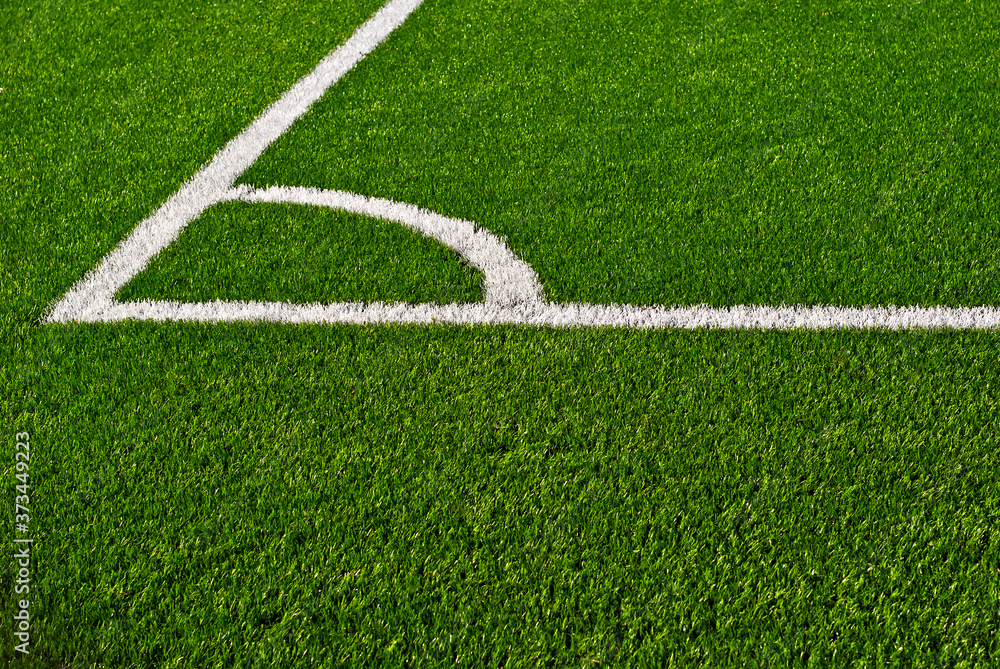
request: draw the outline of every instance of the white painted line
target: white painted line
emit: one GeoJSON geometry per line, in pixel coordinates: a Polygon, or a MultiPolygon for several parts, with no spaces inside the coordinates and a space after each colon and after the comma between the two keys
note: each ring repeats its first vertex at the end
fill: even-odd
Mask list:
{"type": "Polygon", "coordinates": [[[305,188],[275,187],[259,190],[244,186],[233,190],[232,198],[246,202],[263,203],[287,203],[330,207],[385,220],[394,221],[435,239],[455,250],[484,275],[486,303],[506,306],[538,304],[543,303],[543,290],[533,269],[515,256],[500,239],[466,220],[451,218],[410,205],[379,198],[369,198],[348,192],[305,188]]]}
{"type": "Polygon", "coordinates": [[[409,16],[423,0],[390,0],[341,46],[326,56],[314,70],[301,79],[245,129],[222,149],[151,216],[140,223],[127,238],[107,255],[96,268],[83,277],[52,309],[46,320],[52,322],[87,320],[89,316],[104,313],[112,307],[114,294],[146,267],[151,259],[175,240],[184,228],[208,208],[224,199],[239,176],[250,167],[270,144],[279,137],[323,95],[325,91],[365,57],[409,16]]]}
{"type": "Polygon", "coordinates": [[[339,191],[274,186],[260,191],[248,186],[232,187],[239,176],[331,86],[377,46],[419,6],[423,0],[390,0],[343,45],[331,53],[217,154],[52,307],[45,322],[114,322],[126,319],[165,321],[320,323],[362,324],[377,323],[508,324],[555,327],[699,328],[776,330],[805,329],[901,329],[924,328],[986,329],[1000,327],[1000,309],[989,307],[965,308],[786,306],[683,307],[546,303],[535,271],[512,253],[503,240],[465,220],[447,217],[411,205],[339,191]],[[438,240],[457,251],[484,274],[485,296],[484,303],[450,305],[363,303],[304,304],[230,301],[183,303],[160,301],[116,302],[113,295],[146,267],[152,258],[174,241],[183,229],[211,206],[229,199],[253,203],[269,202],[331,207],[399,223],[438,240]]]}
{"type": "Polygon", "coordinates": [[[116,303],[101,314],[90,314],[81,320],[93,322],[111,322],[129,319],[161,321],[319,323],[332,324],[380,324],[391,323],[472,325],[477,324],[507,324],[546,327],[607,327],[644,329],[695,328],[766,330],[880,329],[891,330],[942,328],[961,329],[988,329],[1000,327],[1000,310],[989,307],[966,308],[785,306],[681,307],[581,304],[537,304],[512,307],[485,303],[437,305],[432,304],[374,303],[295,304],[266,302],[220,301],[201,303],[184,303],[160,301],[116,303]]]}

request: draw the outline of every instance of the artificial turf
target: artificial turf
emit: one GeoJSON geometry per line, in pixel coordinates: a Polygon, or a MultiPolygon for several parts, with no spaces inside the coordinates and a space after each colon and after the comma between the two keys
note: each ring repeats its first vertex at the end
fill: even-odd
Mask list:
{"type": "Polygon", "coordinates": [[[482,300],[481,277],[471,266],[457,261],[454,251],[397,224],[324,208],[283,205],[254,205],[236,202],[219,205],[209,210],[143,272],[116,295],[119,300],[153,299],[182,301],[253,300],[302,303],[343,301],[428,302],[436,303],[477,302],[482,300]]]}
{"type": "Polygon", "coordinates": [[[25,339],[35,356],[18,380],[19,427],[34,435],[37,650],[85,666],[324,666],[357,665],[578,666],[590,659],[611,665],[988,666],[995,657],[1000,607],[1000,495],[996,474],[997,395],[996,336],[982,333],[832,333],[656,332],[495,328],[225,326],[124,324],[34,329],[25,339]]]}
{"type": "MultiPolygon", "coordinates": [[[[13,560],[0,564],[0,661],[23,667],[609,666],[991,666],[1000,655],[1000,483],[996,332],[756,332],[470,327],[155,324],[39,325],[43,311],[232,137],[377,8],[377,3],[247,5],[204,1],[191,3],[15,2],[0,15],[0,197],[6,206],[0,241],[0,411],[4,528],[14,519],[14,434],[28,431],[32,441],[32,655],[16,658],[12,648],[13,560]]],[[[539,272],[550,299],[645,303],[996,304],[996,8],[984,2],[666,3],[462,3],[430,0],[265,154],[243,181],[336,188],[400,200],[475,221],[500,235],[539,272]]],[[[447,251],[388,224],[307,208],[230,204],[201,217],[121,296],[163,298],[476,300],[477,279],[447,251]]]]}
{"type": "Polygon", "coordinates": [[[242,182],[336,188],[418,204],[447,215],[473,220],[501,236],[534,267],[552,301],[648,304],[793,304],[967,306],[1000,303],[1000,250],[992,242],[1000,212],[994,193],[1000,177],[998,68],[1000,10],[994,2],[897,3],[893,8],[876,1],[755,3],[610,1],[574,3],[440,1],[419,10],[408,26],[343,80],[245,174],[242,182]]]}

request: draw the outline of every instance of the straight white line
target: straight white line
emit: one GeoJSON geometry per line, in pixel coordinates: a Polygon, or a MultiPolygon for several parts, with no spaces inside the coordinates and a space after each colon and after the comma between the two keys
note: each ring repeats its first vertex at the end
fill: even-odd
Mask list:
{"type": "Polygon", "coordinates": [[[318,323],[333,324],[381,324],[388,323],[473,325],[478,324],[507,324],[547,327],[605,327],[651,329],[684,328],[772,330],[873,329],[897,330],[912,329],[988,329],[1000,327],[1000,309],[989,307],[961,308],[935,307],[913,307],[751,306],[716,307],[702,306],[682,307],[582,304],[540,304],[509,307],[481,303],[436,305],[431,304],[369,303],[296,304],[265,302],[220,301],[201,303],[184,303],[160,301],[115,303],[109,310],[80,320],[108,322],[130,319],[162,321],[318,323]]]}
{"type": "Polygon", "coordinates": [[[90,272],[74,285],[52,309],[46,320],[51,323],[83,320],[107,311],[114,304],[113,295],[144,269],[152,258],[174,241],[184,228],[208,208],[224,199],[239,176],[250,167],[270,144],[279,137],[321,97],[327,89],[348,72],[390,34],[421,4],[422,0],[390,0],[341,46],[329,54],[307,75],[301,79],[219,152],[152,215],[143,221],[90,272]]]}

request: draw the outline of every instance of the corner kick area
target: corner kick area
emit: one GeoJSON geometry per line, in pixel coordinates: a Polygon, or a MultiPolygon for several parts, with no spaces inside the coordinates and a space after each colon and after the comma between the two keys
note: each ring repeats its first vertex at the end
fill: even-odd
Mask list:
{"type": "Polygon", "coordinates": [[[160,321],[326,323],[506,324],[559,327],[778,329],[917,329],[921,328],[988,329],[1000,327],[1000,309],[991,306],[961,307],[782,305],[738,305],[730,307],[567,303],[547,302],[536,272],[499,238],[470,221],[442,216],[412,205],[340,191],[282,187],[262,189],[234,185],[270,145],[292,127],[324,93],[400,26],[424,0],[390,0],[341,46],[333,51],[224,148],[58,301],[50,307],[44,322],[113,322],[127,319],[160,321]],[[452,249],[483,274],[484,302],[440,305],[428,304],[343,302],[328,304],[293,304],[281,302],[221,301],[194,303],[145,300],[119,303],[113,295],[135,277],[192,222],[213,205],[229,201],[284,203],[344,210],[397,223],[435,239],[452,249]]]}

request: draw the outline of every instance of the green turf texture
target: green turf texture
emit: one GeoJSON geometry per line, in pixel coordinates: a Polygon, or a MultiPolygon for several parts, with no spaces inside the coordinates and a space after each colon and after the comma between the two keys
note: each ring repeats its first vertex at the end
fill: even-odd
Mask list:
{"type": "Polygon", "coordinates": [[[305,303],[309,302],[360,301],[455,303],[482,301],[481,276],[474,268],[457,260],[455,252],[398,224],[324,208],[289,205],[265,205],[230,202],[212,208],[190,226],[176,243],[167,248],[148,269],[127,285],[115,296],[120,300],[153,299],[182,301],[253,300],[305,303]]]}
{"type": "Polygon", "coordinates": [[[60,655],[109,666],[324,666],[357,665],[578,666],[593,658],[615,665],[854,666],[987,666],[996,656],[1000,606],[996,435],[1000,430],[995,335],[940,333],[698,333],[488,328],[136,325],[36,328],[23,337],[32,352],[16,383],[19,427],[33,434],[36,511],[38,644],[60,655]]]}
{"type": "MultiPolygon", "coordinates": [[[[654,332],[486,327],[347,327],[172,324],[38,326],[44,310],[265,107],[375,10],[376,4],[242,6],[235,3],[16,2],[0,13],[0,187],[0,445],[0,527],[13,527],[14,432],[32,434],[32,656],[13,658],[11,529],[0,531],[0,664],[25,667],[642,666],[991,666],[1000,658],[1000,410],[996,332],[654,332]]],[[[502,235],[540,272],[550,298],[613,301],[995,304],[996,240],[996,10],[988,3],[778,3],[765,9],[720,3],[507,5],[429,1],[264,157],[244,181],[339,188],[405,201],[475,221],[502,235]],[[645,108],[627,96],[646,90],[612,67],[589,79],[577,63],[625,61],[641,76],[646,56],[669,58],[659,73],[681,70],[676,89],[703,110],[675,111],[690,128],[667,132],[654,95],[665,84],[650,70],[645,108]],[[793,217],[809,172],[768,161],[767,143],[789,124],[787,147],[841,195],[815,201],[811,219],[793,217]],[[802,107],[764,73],[809,57],[830,106],[802,107]],[[817,260],[798,282],[781,283],[779,256],[807,266],[826,220],[837,221],[828,256],[846,268],[836,286],[817,260]],[[882,94],[851,97],[850,65],[881,87],[882,94]],[[745,106],[725,106],[724,92],[755,82],[745,106]],[[722,253],[752,239],[757,266],[722,253]],[[760,78],[707,79],[745,62],[760,78]],[[828,147],[811,134],[832,113],[828,147]],[[881,219],[856,213],[879,201],[881,219]],[[704,218],[678,218],[697,203],[704,218]]],[[[479,284],[450,253],[386,224],[305,208],[232,204],[202,217],[127,290],[149,298],[342,299],[408,299],[413,266],[420,270],[419,300],[472,299],[479,284]],[[386,245],[354,253],[373,234],[386,245]]]]}
{"type": "Polygon", "coordinates": [[[536,269],[551,301],[638,304],[793,304],[967,306],[1000,303],[1000,250],[994,242],[1000,210],[995,193],[1000,177],[999,5],[991,2],[786,2],[766,3],[625,1],[570,3],[441,1],[416,14],[390,47],[375,53],[266,153],[242,180],[247,183],[332,187],[413,203],[479,223],[501,236],[536,269]]]}

